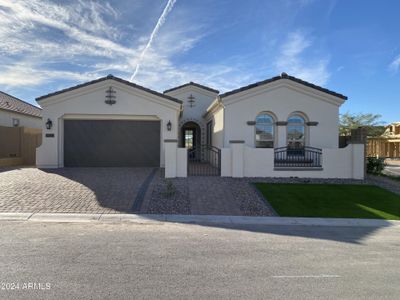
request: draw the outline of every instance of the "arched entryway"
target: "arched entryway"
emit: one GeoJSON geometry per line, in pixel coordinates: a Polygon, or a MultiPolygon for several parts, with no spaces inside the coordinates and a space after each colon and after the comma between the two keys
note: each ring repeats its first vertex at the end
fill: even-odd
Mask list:
{"type": "Polygon", "coordinates": [[[211,176],[209,175],[220,176],[220,163],[221,151],[217,148],[210,145],[202,144],[201,129],[200,125],[196,122],[192,121],[187,121],[181,126],[180,139],[180,146],[188,149],[188,175],[191,176],[195,175],[202,176],[211,176]]]}
{"type": "Polygon", "coordinates": [[[199,125],[195,122],[191,121],[184,123],[181,128],[181,139],[180,143],[182,148],[183,147],[188,148],[189,150],[200,146],[201,144],[201,129],[199,125]]]}

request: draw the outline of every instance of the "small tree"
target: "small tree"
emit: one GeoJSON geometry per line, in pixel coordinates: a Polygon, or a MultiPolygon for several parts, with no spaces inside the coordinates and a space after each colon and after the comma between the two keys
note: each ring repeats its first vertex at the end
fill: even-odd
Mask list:
{"type": "Polygon", "coordinates": [[[368,157],[367,160],[367,172],[373,174],[378,175],[382,174],[382,172],[384,169],[386,165],[385,163],[385,159],[383,158],[368,157]]]}
{"type": "Polygon", "coordinates": [[[366,127],[369,136],[376,136],[382,134],[384,130],[384,126],[380,126],[383,122],[379,120],[382,116],[378,114],[366,113],[368,114],[361,113],[353,114],[349,112],[340,115],[340,125],[339,127],[340,135],[350,135],[352,129],[355,129],[359,127],[366,127]]]}

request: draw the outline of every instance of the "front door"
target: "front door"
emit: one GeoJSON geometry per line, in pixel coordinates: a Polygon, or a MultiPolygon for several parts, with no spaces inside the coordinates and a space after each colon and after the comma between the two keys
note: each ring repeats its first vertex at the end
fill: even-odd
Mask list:
{"type": "Polygon", "coordinates": [[[196,133],[196,129],[184,129],[183,135],[184,137],[184,147],[190,150],[191,149],[195,148],[196,144],[196,137],[195,139],[196,133]]]}
{"type": "Polygon", "coordinates": [[[201,144],[200,138],[201,134],[200,131],[200,127],[197,123],[193,122],[186,122],[181,128],[181,145],[189,150],[196,148],[197,146],[201,144]]]}

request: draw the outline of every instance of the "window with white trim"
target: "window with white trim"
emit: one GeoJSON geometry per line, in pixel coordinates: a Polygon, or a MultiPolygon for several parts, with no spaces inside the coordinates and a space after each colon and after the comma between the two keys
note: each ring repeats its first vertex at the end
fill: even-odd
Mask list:
{"type": "Polygon", "coordinates": [[[272,116],[268,113],[263,112],[259,114],[258,114],[255,121],[255,146],[258,148],[273,148],[274,146],[274,120],[272,116]]]}

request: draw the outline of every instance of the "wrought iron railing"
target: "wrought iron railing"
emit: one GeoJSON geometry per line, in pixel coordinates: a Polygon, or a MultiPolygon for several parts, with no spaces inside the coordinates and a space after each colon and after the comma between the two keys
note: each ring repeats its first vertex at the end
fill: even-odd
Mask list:
{"type": "Polygon", "coordinates": [[[219,148],[208,145],[203,145],[193,148],[188,151],[188,175],[197,176],[220,176],[221,172],[221,151],[219,148]]]}
{"type": "Polygon", "coordinates": [[[293,148],[285,146],[287,147],[274,148],[274,167],[303,168],[318,168],[322,167],[322,149],[307,146],[300,148],[293,148]]]}

